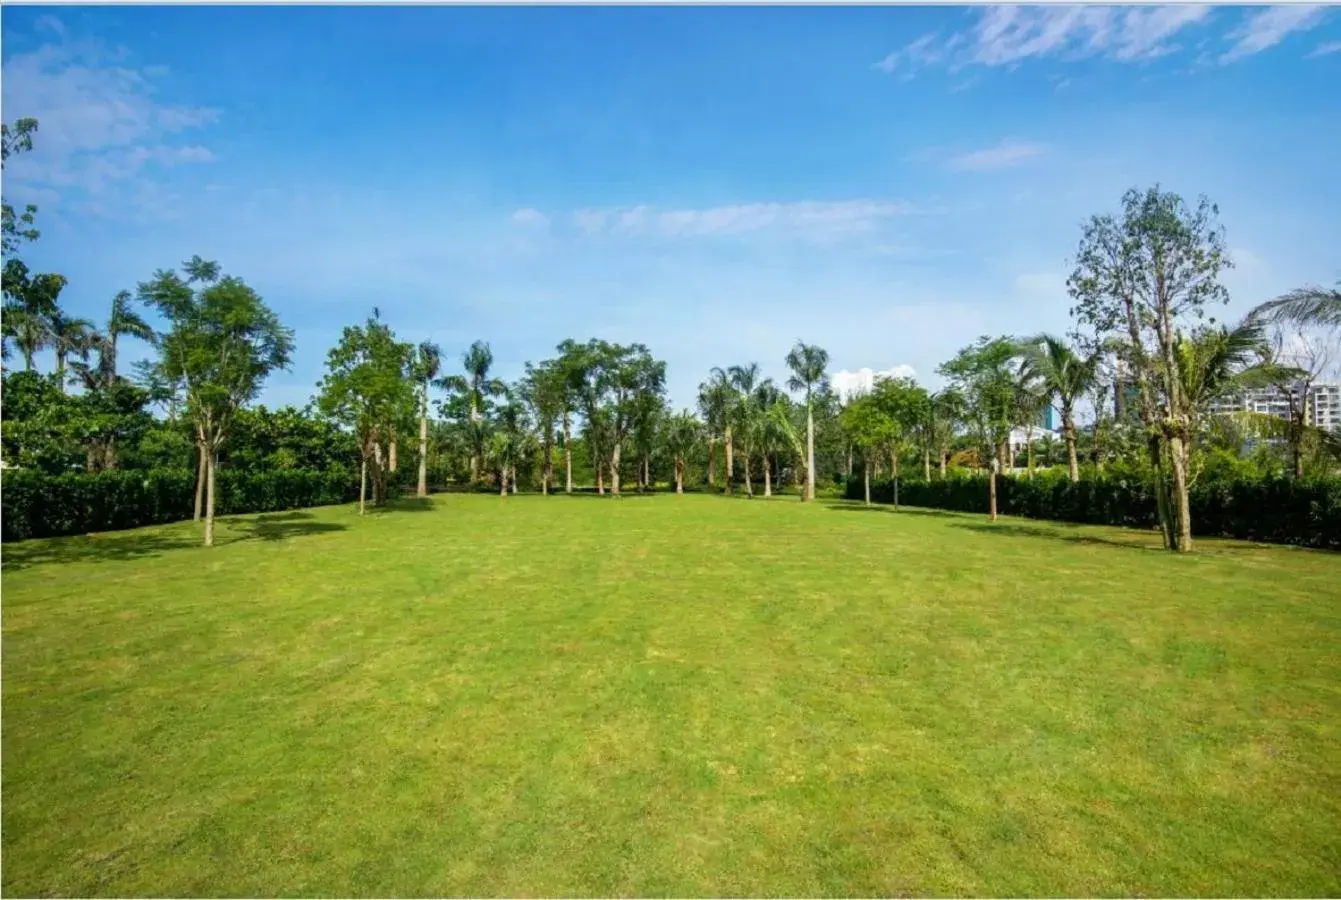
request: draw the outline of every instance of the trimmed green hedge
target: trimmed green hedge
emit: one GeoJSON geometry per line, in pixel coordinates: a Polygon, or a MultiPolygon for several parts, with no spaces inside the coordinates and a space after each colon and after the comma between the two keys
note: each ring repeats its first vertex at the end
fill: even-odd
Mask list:
{"type": "MultiPolygon", "coordinates": [[[[1341,549],[1341,478],[1269,478],[1259,480],[1207,481],[1194,484],[1190,495],[1193,532],[1197,535],[1230,537],[1269,543],[1287,543],[1319,548],[1341,549]]],[[[1153,485],[1141,479],[1125,477],[1089,478],[1073,483],[1067,478],[1003,476],[998,478],[998,509],[1002,514],[1041,519],[1153,529],[1157,524],[1153,485]]],[[[930,481],[900,481],[899,502],[906,505],[987,514],[989,491],[987,476],[960,476],[930,481]]],[[[893,481],[883,480],[870,484],[873,502],[893,503],[893,481]]],[[[846,485],[846,499],[863,500],[863,484],[855,478],[846,485]]]]}
{"type": "MultiPolygon", "coordinates": [[[[194,510],[195,473],[190,471],[114,471],[93,475],[85,474],[49,475],[27,470],[8,470],[0,484],[0,513],[4,541],[118,530],[191,518],[194,510]]],[[[358,477],[356,472],[292,470],[256,472],[220,469],[216,477],[216,515],[265,512],[342,503],[358,499],[358,477]]]]}

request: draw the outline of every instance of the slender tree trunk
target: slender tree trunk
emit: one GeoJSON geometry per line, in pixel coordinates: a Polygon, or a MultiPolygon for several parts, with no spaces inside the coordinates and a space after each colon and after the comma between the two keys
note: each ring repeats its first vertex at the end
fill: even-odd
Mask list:
{"type": "Polygon", "coordinates": [[[763,469],[764,497],[769,499],[772,495],[771,486],[771,465],[767,454],[764,454],[762,464],[763,469]]]}
{"type": "Polygon", "coordinates": [[[1167,482],[1165,476],[1160,439],[1153,435],[1148,437],[1147,448],[1154,474],[1157,514],[1165,549],[1177,550],[1177,534],[1174,528],[1167,482]]]}
{"type": "Polygon", "coordinates": [[[996,521],[998,516],[997,507],[997,489],[996,466],[992,466],[989,472],[989,513],[991,521],[996,521]]]}
{"type": "Polygon", "coordinates": [[[34,353],[28,348],[22,349],[22,354],[24,358],[25,367],[25,371],[30,372],[34,370],[34,353]]]}
{"type": "Polygon", "coordinates": [[[850,442],[847,445],[846,478],[850,479],[853,471],[853,448],[850,442]]]}
{"type": "Polygon", "coordinates": [[[390,438],[388,450],[388,470],[393,473],[397,471],[397,441],[394,435],[390,438]]]}
{"type": "Polygon", "coordinates": [[[518,480],[516,464],[514,461],[511,465],[510,486],[511,493],[515,495],[517,492],[517,486],[518,480]]]}
{"type": "Polygon", "coordinates": [[[214,533],[216,482],[215,472],[217,465],[217,452],[211,451],[208,458],[207,490],[204,537],[204,545],[208,547],[214,545],[214,533]]]}
{"type": "Polygon", "coordinates": [[[604,468],[600,459],[596,459],[595,466],[596,483],[598,494],[604,495],[605,491],[604,480],[604,468]]]}
{"type": "Polygon", "coordinates": [[[66,352],[57,351],[56,356],[56,372],[59,392],[64,395],[66,392],[66,381],[65,377],[66,365],[66,352]]]}
{"type": "Polygon", "coordinates": [[[1072,482],[1079,482],[1077,447],[1077,435],[1073,421],[1068,420],[1063,422],[1063,435],[1066,443],[1068,455],[1069,476],[1072,482]]]}
{"type": "Polygon", "coordinates": [[[683,478],[685,467],[685,461],[681,458],[676,458],[675,466],[676,494],[683,494],[683,478]]]}
{"type": "Polygon", "coordinates": [[[544,458],[542,468],[542,496],[548,496],[549,488],[553,473],[553,466],[552,427],[546,425],[545,438],[543,449],[544,458]]]}
{"type": "Polygon", "coordinates": [[[924,481],[929,483],[931,474],[930,459],[930,448],[925,446],[924,447],[924,481]]]}
{"type": "Polygon", "coordinates": [[[644,454],[643,461],[643,479],[646,490],[650,492],[652,487],[650,468],[650,454],[644,454]]]}
{"type": "Polygon", "coordinates": [[[753,493],[750,463],[750,453],[746,451],[743,455],[743,463],[745,483],[747,497],[753,498],[753,493]]]}
{"type": "Polygon", "coordinates": [[[1031,481],[1034,476],[1034,460],[1033,437],[1033,428],[1032,424],[1028,427],[1027,434],[1027,469],[1028,477],[1031,481]]]}
{"type": "Polygon", "coordinates": [[[709,487],[716,487],[716,470],[717,448],[716,441],[710,438],[709,441],[709,455],[707,476],[709,487]]]}
{"type": "Polygon", "coordinates": [[[195,497],[193,521],[200,522],[202,515],[203,496],[208,473],[208,465],[207,452],[203,440],[197,439],[198,455],[198,473],[195,497]]]}
{"type": "Polygon", "coordinates": [[[944,480],[947,476],[948,447],[941,447],[938,452],[938,462],[939,476],[940,480],[944,480]]]}
{"type": "Polygon", "coordinates": [[[571,494],[573,490],[572,459],[570,417],[568,413],[565,411],[563,423],[564,446],[566,473],[566,493],[571,494]]]}
{"type": "Polygon", "coordinates": [[[472,391],[469,417],[470,415],[471,429],[472,452],[470,458],[470,476],[472,485],[479,481],[480,458],[479,453],[478,414],[475,397],[472,391]]]}
{"type": "Polygon", "coordinates": [[[734,471],[733,438],[731,428],[728,426],[725,431],[725,494],[730,495],[733,489],[734,471]]]}
{"type": "Polygon", "coordinates": [[[815,467],[813,410],[810,399],[807,398],[807,478],[805,495],[803,499],[814,502],[815,496],[815,467]]]}
{"type": "Polygon", "coordinates": [[[611,494],[617,497],[620,493],[620,476],[621,454],[622,448],[621,441],[615,440],[611,458],[611,494]]]}
{"type": "Polygon", "coordinates": [[[428,423],[427,415],[422,415],[420,425],[419,448],[419,462],[417,492],[417,496],[424,497],[428,496],[427,479],[427,445],[428,423]]]}
{"type": "Polygon", "coordinates": [[[508,492],[508,465],[505,463],[500,466],[499,480],[500,488],[500,498],[505,499],[508,492]]]}
{"type": "Polygon", "coordinates": [[[1289,440],[1292,456],[1294,477],[1298,479],[1304,477],[1304,460],[1302,452],[1302,442],[1303,430],[1307,409],[1299,411],[1297,418],[1292,411],[1292,421],[1290,425],[1289,440]]]}
{"type": "Polygon", "coordinates": [[[1177,551],[1188,552],[1192,549],[1188,471],[1188,460],[1186,452],[1186,444],[1182,435],[1173,435],[1169,438],[1173,486],[1173,494],[1176,531],[1177,535],[1177,551]]]}
{"type": "Polygon", "coordinates": [[[870,484],[871,466],[869,459],[864,459],[864,464],[863,468],[864,476],[864,493],[865,505],[870,506],[871,502],[870,484]]]}
{"type": "Polygon", "coordinates": [[[367,454],[364,453],[361,463],[361,473],[359,503],[359,516],[365,515],[365,504],[367,488],[367,471],[368,465],[367,454]]]}

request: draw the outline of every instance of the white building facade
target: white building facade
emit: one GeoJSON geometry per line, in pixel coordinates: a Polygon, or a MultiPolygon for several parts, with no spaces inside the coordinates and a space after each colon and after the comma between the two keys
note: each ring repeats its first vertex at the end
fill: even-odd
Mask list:
{"type": "Polygon", "coordinates": [[[915,370],[910,366],[901,364],[886,370],[874,370],[866,367],[853,371],[843,370],[829,376],[830,386],[844,404],[853,397],[871,392],[877,380],[881,378],[915,377],[915,370]]]}
{"type": "MultiPolygon", "coordinates": [[[[1227,413],[1247,411],[1284,418],[1289,418],[1290,396],[1275,387],[1250,390],[1239,396],[1215,402],[1211,407],[1212,413],[1227,413]]],[[[1307,393],[1306,422],[1322,430],[1341,431],[1341,383],[1322,382],[1313,384],[1307,393]]],[[[1295,396],[1299,393],[1296,387],[1295,396]]]]}

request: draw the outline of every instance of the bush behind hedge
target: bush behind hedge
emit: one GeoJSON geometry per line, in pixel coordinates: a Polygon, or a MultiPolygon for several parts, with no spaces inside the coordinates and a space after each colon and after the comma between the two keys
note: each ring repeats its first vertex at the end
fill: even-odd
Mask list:
{"type": "MultiPolygon", "coordinates": [[[[1287,543],[1320,548],[1341,549],[1341,478],[1282,478],[1211,480],[1195,483],[1190,493],[1193,534],[1203,536],[1220,536],[1272,543],[1287,543]]],[[[1156,503],[1152,484],[1144,479],[1128,477],[1090,477],[1074,483],[1064,477],[999,476],[997,489],[1000,514],[1082,523],[1144,528],[1157,527],[1156,503]]],[[[955,476],[942,480],[901,480],[898,500],[905,505],[987,514],[989,499],[988,476],[955,476]]],[[[893,503],[893,484],[890,479],[870,483],[873,502],[893,503]]],[[[863,500],[863,484],[854,478],[846,485],[846,499],[863,500]]]]}
{"type": "MultiPolygon", "coordinates": [[[[4,541],[124,529],[189,519],[194,514],[195,472],[167,470],[143,471],[112,471],[95,475],[85,474],[48,475],[28,470],[8,470],[0,487],[0,513],[4,541]]],[[[256,472],[220,469],[216,476],[216,515],[276,511],[349,502],[358,498],[358,472],[345,471],[284,470],[256,472]]]]}

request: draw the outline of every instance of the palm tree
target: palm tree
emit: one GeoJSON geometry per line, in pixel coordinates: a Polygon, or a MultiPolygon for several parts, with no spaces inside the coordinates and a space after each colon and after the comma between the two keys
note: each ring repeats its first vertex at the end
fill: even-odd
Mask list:
{"type": "Polygon", "coordinates": [[[156,343],[157,335],[153,328],[130,306],[132,295],[124,290],[117,293],[113,298],[111,311],[104,335],[105,351],[100,353],[100,357],[111,377],[115,376],[117,357],[117,341],[120,336],[134,337],[152,344],[156,343]]]}
{"type": "Polygon", "coordinates": [[[674,474],[677,494],[682,494],[684,478],[688,458],[702,438],[702,427],[691,411],[687,409],[669,419],[664,434],[665,446],[674,459],[674,474]]]}
{"type": "Polygon", "coordinates": [[[22,307],[14,306],[4,311],[4,331],[7,338],[11,339],[23,358],[25,371],[31,372],[34,368],[35,355],[50,345],[51,335],[49,324],[43,316],[22,307]]]}
{"type": "Polygon", "coordinates": [[[801,457],[803,448],[791,421],[788,398],[774,387],[770,380],[764,383],[771,391],[757,391],[756,396],[759,400],[760,414],[757,421],[757,444],[762,459],[764,482],[764,497],[772,497],[772,484],[770,459],[783,452],[793,459],[801,457]]]}
{"type": "Polygon", "coordinates": [[[1019,351],[1024,360],[1021,373],[1025,378],[1038,382],[1041,392],[1050,399],[1055,398],[1061,416],[1063,435],[1067,447],[1070,479],[1074,482],[1079,480],[1075,418],[1075,404],[1091,389],[1097,376],[1098,354],[1083,356],[1078,354],[1061,338],[1046,333],[1019,341],[1019,351]]]}
{"type": "Polygon", "coordinates": [[[817,346],[805,344],[798,340],[785,359],[793,375],[788,380],[788,389],[804,392],[807,419],[806,444],[807,483],[803,499],[813,501],[815,497],[815,467],[813,398],[816,388],[824,383],[828,359],[828,353],[817,346]]]}
{"type": "Polygon", "coordinates": [[[23,264],[11,259],[5,269],[6,275],[3,334],[6,339],[12,339],[24,358],[26,371],[33,371],[35,354],[43,349],[53,346],[52,321],[60,315],[59,295],[68,282],[64,276],[56,274],[45,274],[29,277],[23,264]],[[21,271],[11,278],[10,270],[15,267],[21,271]]]}
{"type": "MultiPolygon", "coordinates": [[[[731,424],[733,428],[733,434],[738,434],[742,440],[743,461],[746,492],[747,496],[753,496],[750,466],[750,458],[752,454],[752,439],[753,419],[756,408],[753,402],[753,394],[758,383],[759,367],[757,363],[752,362],[745,365],[731,366],[728,371],[728,380],[735,393],[731,406],[731,424]]],[[[733,445],[728,441],[728,474],[733,474],[730,461],[733,445]]]]}
{"type": "Polygon", "coordinates": [[[424,341],[418,344],[414,367],[415,376],[419,383],[420,421],[419,462],[417,496],[424,497],[428,495],[427,480],[427,457],[429,401],[428,396],[429,386],[439,376],[441,365],[441,351],[437,344],[430,341],[424,341]]]}
{"type": "Polygon", "coordinates": [[[55,354],[57,379],[60,390],[64,393],[66,384],[66,363],[69,356],[74,355],[86,360],[95,335],[93,323],[86,319],[69,317],[58,310],[48,321],[49,343],[55,354]]]}
{"type": "Polygon", "coordinates": [[[470,462],[472,482],[478,481],[481,458],[483,454],[484,432],[481,425],[487,398],[500,395],[505,391],[505,385],[501,380],[488,378],[488,373],[494,360],[489,344],[477,339],[463,355],[463,366],[466,374],[449,376],[438,382],[442,387],[462,393],[468,397],[470,421],[474,446],[470,462]]]}
{"type": "Polygon", "coordinates": [[[710,484],[714,483],[716,452],[714,437],[720,438],[724,448],[726,473],[725,477],[726,493],[731,493],[733,470],[733,454],[731,420],[736,394],[727,372],[715,366],[710,372],[709,379],[699,387],[699,406],[709,430],[710,450],[708,479],[710,484]]]}
{"type": "Polygon", "coordinates": [[[1280,297],[1259,305],[1250,314],[1249,318],[1258,318],[1273,322],[1286,321],[1330,327],[1341,327],[1341,290],[1335,289],[1328,290],[1318,286],[1309,286],[1291,291],[1280,297]]]}

